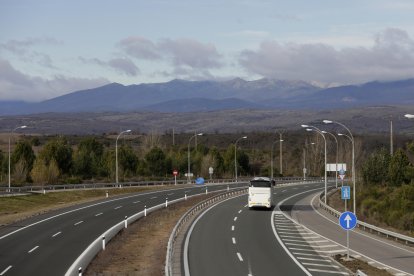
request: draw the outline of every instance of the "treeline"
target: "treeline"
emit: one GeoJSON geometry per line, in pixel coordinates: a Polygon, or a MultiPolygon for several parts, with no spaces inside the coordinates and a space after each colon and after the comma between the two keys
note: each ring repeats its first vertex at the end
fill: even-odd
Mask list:
{"type": "Polygon", "coordinates": [[[369,221],[377,221],[393,227],[408,231],[414,232],[414,168],[413,164],[414,156],[414,142],[407,144],[405,148],[397,149],[392,156],[386,149],[378,150],[372,153],[365,162],[362,167],[362,175],[363,181],[358,190],[358,198],[362,200],[357,201],[359,207],[361,219],[366,219],[369,221]]]}
{"type": "MultiPolygon", "coordinates": [[[[104,143],[94,137],[81,138],[77,145],[71,145],[65,137],[55,137],[41,146],[36,154],[33,148],[39,141],[35,139],[30,140],[24,139],[17,142],[11,154],[11,164],[12,186],[34,184],[39,185],[65,183],[80,183],[84,181],[96,181],[115,182],[116,162],[115,147],[109,143],[104,143]]],[[[142,180],[146,178],[157,179],[172,178],[172,171],[176,168],[180,173],[179,177],[183,178],[188,169],[188,146],[175,146],[165,149],[159,146],[147,147],[140,150],[134,148],[127,142],[118,144],[118,159],[119,181],[129,181],[142,180]]],[[[221,150],[214,147],[209,148],[202,144],[190,147],[191,165],[191,172],[197,175],[208,177],[208,167],[214,167],[214,178],[234,177],[234,145],[229,145],[227,149],[221,150]]],[[[245,151],[237,149],[238,173],[242,175],[250,175],[259,172],[253,172],[254,166],[250,165],[249,155],[245,151]]],[[[8,166],[8,154],[0,151],[0,168],[2,183],[7,182],[8,166]]]]}

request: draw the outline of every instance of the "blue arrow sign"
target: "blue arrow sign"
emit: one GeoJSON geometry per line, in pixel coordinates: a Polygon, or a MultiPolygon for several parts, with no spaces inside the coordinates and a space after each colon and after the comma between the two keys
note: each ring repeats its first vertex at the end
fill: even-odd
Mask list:
{"type": "Polygon", "coordinates": [[[340,217],[339,218],[339,223],[341,227],[345,230],[350,230],[354,228],[356,226],[357,222],[357,218],[355,214],[351,212],[347,211],[347,212],[342,213],[340,217]]]}
{"type": "Polygon", "coordinates": [[[341,199],[346,200],[350,199],[350,186],[342,186],[341,189],[341,199]]]}

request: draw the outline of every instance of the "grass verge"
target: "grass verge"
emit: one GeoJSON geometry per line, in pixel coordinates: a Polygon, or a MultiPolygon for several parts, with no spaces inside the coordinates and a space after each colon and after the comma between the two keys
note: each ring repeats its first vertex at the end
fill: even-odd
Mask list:
{"type": "Polygon", "coordinates": [[[354,274],[358,271],[356,270],[360,270],[363,272],[368,275],[385,276],[390,276],[394,275],[390,273],[385,270],[373,267],[366,262],[350,257],[350,260],[346,260],[346,255],[335,255],[335,260],[342,264],[344,266],[351,270],[354,274]]]}

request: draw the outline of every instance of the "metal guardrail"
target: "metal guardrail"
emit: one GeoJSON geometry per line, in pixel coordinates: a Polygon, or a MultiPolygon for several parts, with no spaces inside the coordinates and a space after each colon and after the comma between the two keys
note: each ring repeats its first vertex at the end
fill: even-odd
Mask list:
{"type": "MultiPolygon", "coordinates": [[[[63,190],[95,189],[112,188],[132,187],[147,186],[155,186],[174,185],[176,181],[172,180],[167,180],[163,181],[143,181],[135,182],[109,183],[73,184],[45,185],[47,186],[29,186],[11,187],[10,189],[6,186],[0,186],[0,193],[3,193],[5,195],[35,192],[43,192],[63,190]]],[[[233,183],[237,182],[233,179],[206,179],[205,184],[222,183],[224,182],[229,183],[233,183]]],[[[282,177],[280,178],[275,178],[276,183],[288,181],[303,181],[303,178],[299,177],[282,177]]],[[[177,185],[181,185],[188,184],[186,180],[177,180],[177,185]]],[[[240,178],[239,182],[249,181],[252,178],[240,178]]],[[[321,178],[307,178],[310,180],[315,180],[321,178]]],[[[196,184],[193,180],[190,184],[196,184]]]]}
{"type": "Polygon", "coordinates": [[[203,209],[217,202],[246,193],[247,190],[244,188],[232,188],[238,190],[229,192],[213,197],[202,202],[194,206],[183,215],[177,223],[174,228],[169,238],[167,249],[166,260],[165,271],[165,275],[168,276],[172,275],[172,264],[173,250],[174,244],[179,233],[184,223],[186,223],[194,214],[203,209]]]}
{"type": "MultiPolygon", "coordinates": [[[[158,205],[154,206],[137,213],[128,218],[126,218],[107,230],[90,244],[75,261],[70,267],[65,274],[65,276],[73,276],[82,274],[82,269],[85,269],[94,258],[100,251],[105,249],[105,245],[116,235],[123,229],[140,218],[145,216],[147,214],[166,207],[166,202],[158,205]]],[[[188,198],[205,194],[204,192],[199,194],[193,195],[185,197],[170,201],[168,201],[168,204],[172,204],[184,201],[188,198]]],[[[227,191],[227,189],[223,190],[215,191],[213,192],[218,192],[227,191]]],[[[240,188],[232,188],[235,189],[242,189],[240,188]]]]}
{"type": "MultiPolygon", "coordinates": [[[[413,245],[414,243],[414,237],[412,237],[401,234],[381,228],[361,221],[357,221],[357,228],[365,230],[363,231],[375,232],[379,235],[382,235],[389,239],[390,237],[395,239],[395,241],[400,241],[405,242],[406,245],[413,245]]],[[[338,217],[342,214],[341,213],[333,208],[327,205],[322,201],[323,195],[324,197],[324,192],[322,192],[319,198],[319,206],[321,207],[336,217],[340,218],[338,217]]],[[[329,196],[329,193],[336,190],[337,189],[332,189],[328,194],[329,196]]]]}

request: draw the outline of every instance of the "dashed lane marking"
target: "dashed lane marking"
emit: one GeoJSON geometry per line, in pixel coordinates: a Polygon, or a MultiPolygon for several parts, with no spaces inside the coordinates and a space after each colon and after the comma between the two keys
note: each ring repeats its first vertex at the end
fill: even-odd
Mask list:
{"type": "Polygon", "coordinates": [[[240,262],[243,262],[243,259],[240,253],[238,252],[237,251],[237,255],[240,262]]]}
{"type": "Polygon", "coordinates": [[[13,267],[11,265],[9,266],[4,270],[0,273],[0,276],[5,275],[7,272],[8,271],[13,267]]]}
{"type": "Polygon", "coordinates": [[[35,246],[35,247],[28,251],[29,254],[33,252],[39,248],[39,246],[35,246]]]}
{"type": "Polygon", "coordinates": [[[80,221],[76,223],[73,225],[76,226],[84,222],[85,221],[80,221]]]}
{"type": "Polygon", "coordinates": [[[235,244],[236,244],[236,240],[233,236],[232,238],[232,243],[235,244]]]}
{"type": "Polygon", "coordinates": [[[104,213],[99,213],[94,216],[97,217],[103,214],[104,213]]]}
{"type": "Polygon", "coordinates": [[[237,221],[237,217],[234,217],[234,221],[237,221]]]}
{"type": "Polygon", "coordinates": [[[134,201],[133,204],[141,203],[140,202],[140,201],[134,201]]]}
{"type": "Polygon", "coordinates": [[[242,211],[243,210],[239,210],[238,213],[240,214],[242,211]]]}
{"type": "Polygon", "coordinates": [[[118,206],[114,208],[116,210],[122,208],[122,206],[118,206]]]}
{"type": "Polygon", "coordinates": [[[235,226],[234,225],[231,227],[231,231],[234,231],[235,230],[235,226]]]}
{"type": "Polygon", "coordinates": [[[58,232],[56,233],[52,236],[53,238],[61,234],[63,232],[58,232]]]}

